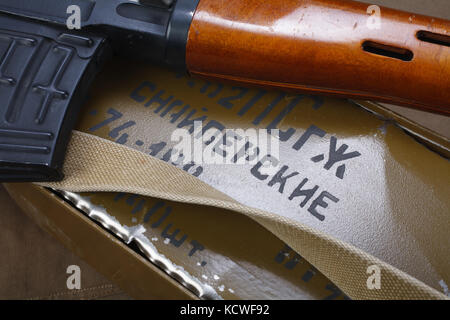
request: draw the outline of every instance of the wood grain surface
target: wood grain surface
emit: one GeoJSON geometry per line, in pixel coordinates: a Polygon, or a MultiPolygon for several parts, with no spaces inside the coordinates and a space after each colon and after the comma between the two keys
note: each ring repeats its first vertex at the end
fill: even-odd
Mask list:
{"type": "Polygon", "coordinates": [[[379,29],[371,24],[372,18],[368,12],[368,4],[351,1],[323,0],[273,0],[269,1],[253,0],[201,0],[193,20],[189,34],[187,49],[187,66],[192,75],[247,84],[294,90],[302,92],[319,93],[387,102],[450,115],[450,21],[398,11],[382,7],[379,29]],[[445,42],[440,44],[419,40],[417,34],[422,31],[432,32],[426,36],[445,42]]]}

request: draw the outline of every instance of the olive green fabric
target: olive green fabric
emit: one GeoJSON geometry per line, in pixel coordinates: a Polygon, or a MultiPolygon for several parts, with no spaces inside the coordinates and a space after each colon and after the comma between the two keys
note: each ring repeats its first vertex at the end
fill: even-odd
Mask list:
{"type": "Polygon", "coordinates": [[[355,247],[302,224],[269,212],[245,206],[184,171],[151,156],[119,144],[85,133],[74,131],[69,145],[64,168],[65,179],[61,182],[40,184],[48,187],[75,192],[121,192],[137,194],[186,203],[192,203],[222,208],[244,214],[253,219],[284,241],[318,269],[351,298],[356,299],[446,299],[447,297],[416,279],[371,255],[364,252],[355,247]],[[376,264],[381,270],[381,287],[377,289],[368,289],[367,282],[368,277],[367,268],[376,264]]]}

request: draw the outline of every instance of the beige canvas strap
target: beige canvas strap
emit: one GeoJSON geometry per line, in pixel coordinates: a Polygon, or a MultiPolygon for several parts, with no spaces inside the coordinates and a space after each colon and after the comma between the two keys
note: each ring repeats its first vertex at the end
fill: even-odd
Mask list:
{"type": "Polygon", "coordinates": [[[75,192],[125,192],[186,203],[190,203],[222,208],[244,214],[256,221],[285,242],[332,281],[352,299],[444,299],[448,297],[396,268],[357,248],[297,222],[275,214],[243,205],[191,175],[172,165],[138,151],[95,136],[80,132],[74,131],[69,145],[64,168],[65,179],[61,182],[40,184],[48,187],[75,192]],[[381,269],[381,287],[377,289],[368,289],[367,282],[369,275],[366,270],[374,264],[381,269]]]}

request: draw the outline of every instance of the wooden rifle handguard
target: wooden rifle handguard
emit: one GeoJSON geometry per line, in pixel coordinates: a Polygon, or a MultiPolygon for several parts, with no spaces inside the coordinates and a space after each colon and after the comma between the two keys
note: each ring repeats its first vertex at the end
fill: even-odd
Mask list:
{"type": "Polygon", "coordinates": [[[408,13],[381,7],[378,25],[368,4],[344,0],[200,0],[189,31],[186,58],[188,70],[193,75],[253,85],[294,90],[301,92],[321,93],[359,99],[368,99],[396,104],[443,114],[450,115],[450,21],[408,13]]]}

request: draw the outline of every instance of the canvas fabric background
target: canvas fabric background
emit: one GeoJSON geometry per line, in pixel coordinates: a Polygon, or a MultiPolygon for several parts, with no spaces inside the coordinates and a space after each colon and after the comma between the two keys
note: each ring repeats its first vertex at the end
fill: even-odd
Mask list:
{"type": "Polygon", "coordinates": [[[270,231],[292,248],[334,283],[352,299],[373,299],[394,300],[403,299],[411,300],[424,299],[447,299],[445,295],[402,271],[351,245],[301,223],[283,216],[244,205],[181,169],[156,158],[133,149],[96,136],[78,131],[74,131],[69,145],[64,168],[65,179],[61,182],[45,183],[40,184],[55,189],[77,192],[94,192],[98,191],[130,193],[179,202],[198,204],[225,209],[246,215],[270,231]],[[372,290],[366,285],[367,275],[367,267],[377,265],[383,275],[383,285],[376,290],[372,290]],[[114,168],[123,168],[119,172],[114,168]]]}

